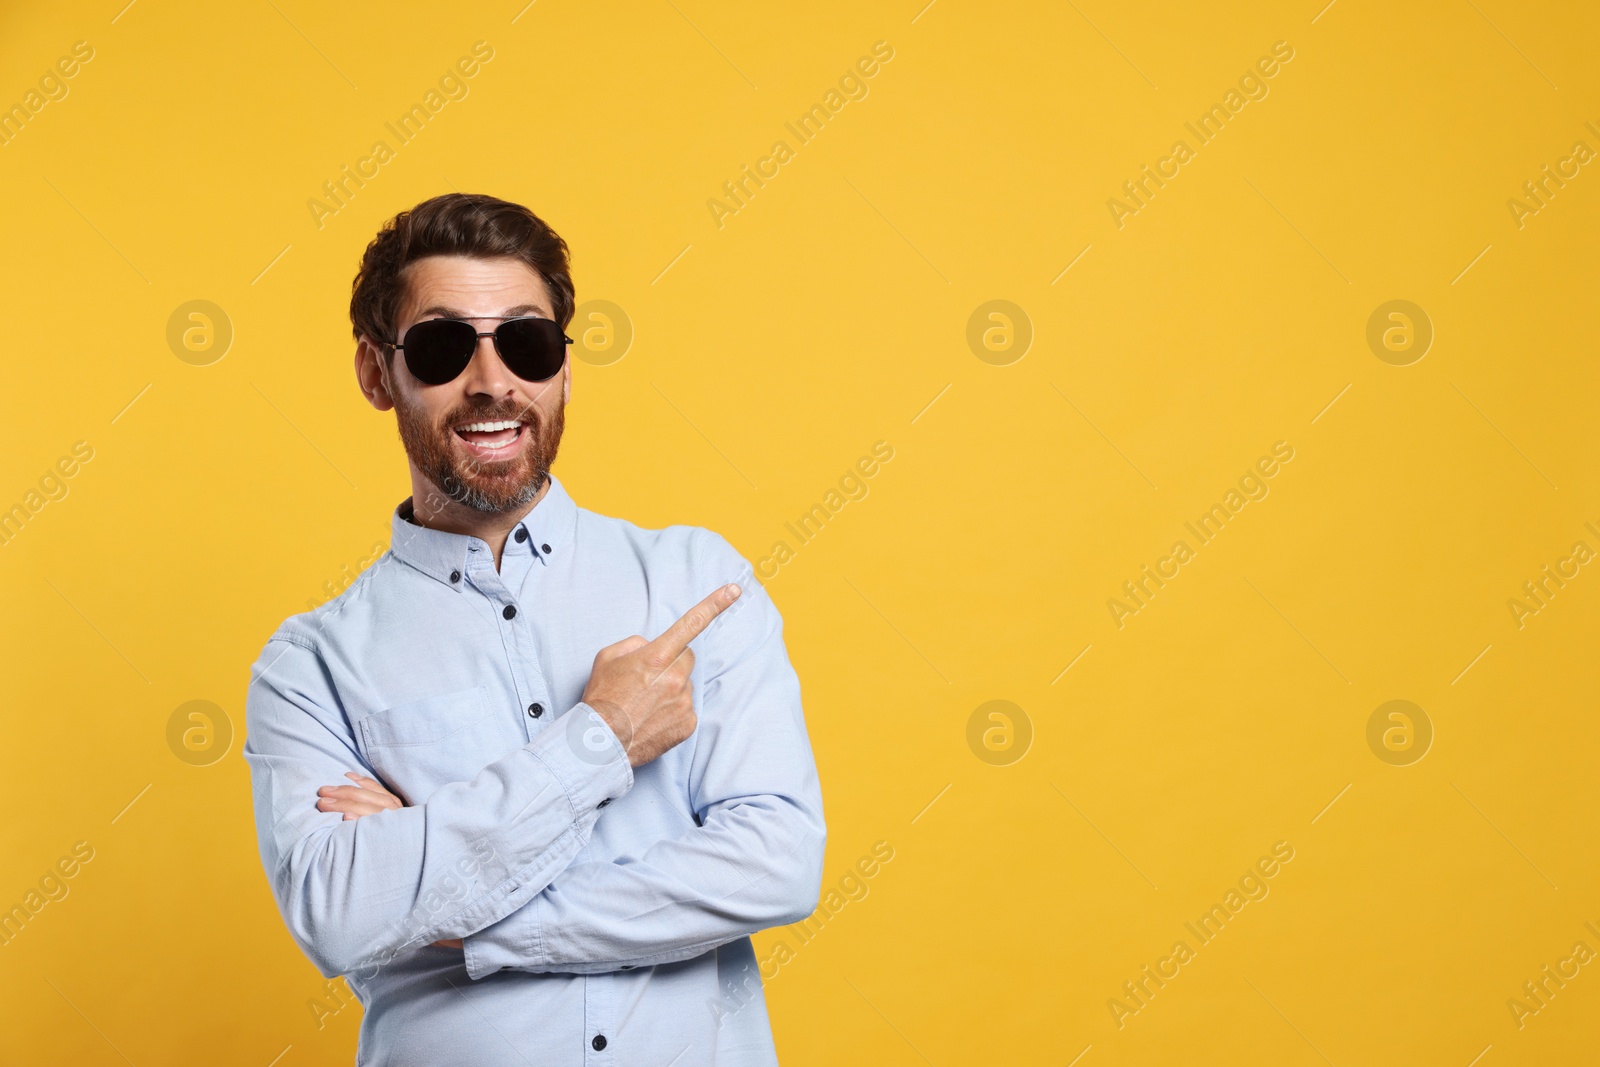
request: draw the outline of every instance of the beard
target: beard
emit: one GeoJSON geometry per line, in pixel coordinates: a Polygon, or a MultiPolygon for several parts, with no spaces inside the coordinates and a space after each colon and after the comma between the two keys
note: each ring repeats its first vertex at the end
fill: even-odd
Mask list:
{"type": "Polygon", "coordinates": [[[451,410],[436,424],[429,423],[424,413],[409,401],[395,400],[398,430],[408,456],[420,472],[448,499],[480,513],[498,513],[519,509],[534,500],[547,482],[564,429],[564,404],[558,404],[548,422],[533,408],[497,403],[463,406],[451,410]],[[469,421],[526,420],[518,453],[505,460],[481,461],[469,454],[452,427],[469,421]]]}

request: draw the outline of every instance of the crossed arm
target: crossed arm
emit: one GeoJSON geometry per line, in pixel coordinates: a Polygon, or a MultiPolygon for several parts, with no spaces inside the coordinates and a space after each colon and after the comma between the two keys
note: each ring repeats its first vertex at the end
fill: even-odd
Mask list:
{"type": "MultiPolygon", "coordinates": [[[[258,834],[279,907],[297,940],[326,976],[350,972],[406,952],[459,947],[475,980],[500,969],[591,973],[686,959],[762,928],[797,921],[815,908],[825,833],[816,777],[800,709],[798,683],[783,647],[780,618],[762,590],[702,648],[703,707],[692,745],[690,798],[699,826],[612,862],[572,863],[591,833],[601,802],[632,787],[627,758],[597,766],[563,751],[562,731],[547,731],[464,782],[441,787],[420,804],[406,808],[370,774],[354,747],[332,693],[259,681],[252,687],[250,740],[245,748],[256,780],[258,834]],[[353,784],[312,786],[344,775],[353,784]]],[[[286,653],[310,655],[314,650],[291,646],[286,653]]],[[[567,714],[594,714],[582,703],[567,714]]]]}
{"type": "MultiPolygon", "coordinates": [[[[405,805],[373,778],[354,772],[347,772],[345,776],[353,780],[354,785],[325,786],[318,788],[318,811],[342,813],[344,822],[386,810],[393,810],[405,805]]],[[[435,947],[463,949],[463,941],[459,938],[450,938],[432,942],[435,947]]]]}

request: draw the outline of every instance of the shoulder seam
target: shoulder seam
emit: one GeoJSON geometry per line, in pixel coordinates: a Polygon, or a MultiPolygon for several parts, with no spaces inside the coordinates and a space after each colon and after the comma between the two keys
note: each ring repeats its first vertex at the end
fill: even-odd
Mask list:
{"type": "Polygon", "coordinates": [[[320,654],[315,643],[290,632],[280,630],[269,638],[268,644],[274,641],[280,641],[298,646],[316,654],[320,654]]]}

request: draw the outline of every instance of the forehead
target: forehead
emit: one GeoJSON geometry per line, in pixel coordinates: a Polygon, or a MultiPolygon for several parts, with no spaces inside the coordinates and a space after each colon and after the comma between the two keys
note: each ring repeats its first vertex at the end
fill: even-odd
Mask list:
{"type": "Polygon", "coordinates": [[[553,317],[550,294],[542,278],[523,261],[510,257],[482,258],[459,256],[428,256],[410,263],[401,275],[406,287],[399,314],[401,323],[408,322],[428,308],[447,308],[464,317],[495,317],[513,307],[532,306],[544,317],[553,317]]]}

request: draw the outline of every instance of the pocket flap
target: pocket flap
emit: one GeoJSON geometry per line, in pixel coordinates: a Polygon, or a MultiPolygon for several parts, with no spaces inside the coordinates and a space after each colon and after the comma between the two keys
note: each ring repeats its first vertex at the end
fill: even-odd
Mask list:
{"type": "Polygon", "coordinates": [[[367,748],[438,744],[456,734],[470,729],[490,713],[484,687],[478,686],[408,702],[366,717],[361,722],[362,735],[367,748]]]}

